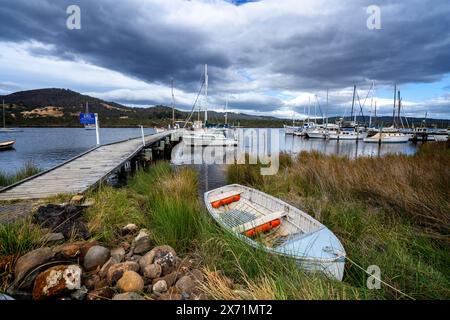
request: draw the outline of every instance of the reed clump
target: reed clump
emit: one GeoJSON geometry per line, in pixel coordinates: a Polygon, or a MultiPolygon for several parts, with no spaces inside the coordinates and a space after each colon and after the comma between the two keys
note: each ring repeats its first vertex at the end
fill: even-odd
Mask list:
{"type": "Polygon", "coordinates": [[[40,172],[42,170],[36,165],[31,161],[27,161],[20,169],[18,169],[15,173],[11,174],[6,173],[1,170],[0,171],[0,187],[4,187],[34,175],[40,172]]]}

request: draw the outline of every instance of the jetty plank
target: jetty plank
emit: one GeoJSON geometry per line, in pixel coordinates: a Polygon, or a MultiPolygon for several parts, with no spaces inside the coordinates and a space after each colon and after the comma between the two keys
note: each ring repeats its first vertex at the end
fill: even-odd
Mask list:
{"type": "MultiPolygon", "coordinates": [[[[73,194],[84,192],[92,186],[104,179],[111,173],[123,166],[125,162],[131,158],[144,148],[141,137],[137,138],[115,143],[100,146],[74,159],[72,159],[44,173],[18,183],[12,186],[0,190],[0,201],[35,199],[45,198],[61,194],[73,194]]],[[[172,130],[147,136],[145,138],[145,147],[149,146],[172,135],[175,131],[172,130]]]]}

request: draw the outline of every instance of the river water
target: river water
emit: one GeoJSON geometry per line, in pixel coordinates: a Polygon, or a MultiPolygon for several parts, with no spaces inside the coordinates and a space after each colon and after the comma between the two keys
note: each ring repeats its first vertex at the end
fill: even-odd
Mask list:
{"type": "MultiPolygon", "coordinates": [[[[27,162],[31,162],[43,169],[47,169],[59,164],[96,146],[96,135],[95,130],[86,130],[83,128],[23,128],[21,132],[0,133],[0,141],[15,139],[16,143],[14,149],[0,152],[0,170],[7,173],[14,173],[27,162]]],[[[141,128],[101,128],[99,131],[100,143],[109,143],[126,139],[141,136],[141,128]]],[[[144,129],[145,134],[150,134],[154,133],[154,129],[144,129]]]]}
{"type": "MultiPolygon", "coordinates": [[[[0,141],[5,140],[16,139],[15,149],[0,152],[0,170],[7,173],[13,173],[27,162],[31,162],[43,169],[48,169],[94,147],[96,143],[95,130],[86,130],[82,128],[24,128],[22,132],[0,133],[0,141]]],[[[264,129],[244,129],[244,133],[250,130],[258,132],[262,131],[276,133],[277,149],[294,155],[302,151],[318,151],[322,153],[342,155],[352,158],[364,156],[376,157],[388,154],[405,154],[410,155],[416,152],[417,146],[411,143],[403,144],[368,144],[361,141],[357,144],[353,141],[339,141],[307,139],[290,135],[285,135],[282,129],[272,131],[264,129]]],[[[172,156],[172,163],[177,166],[184,165],[190,165],[198,170],[200,178],[200,192],[215,188],[226,184],[226,164],[195,164],[191,161],[185,161],[185,158],[178,155],[192,151],[181,142],[174,149],[172,156]]],[[[100,143],[108,143],[140,136],[140,128],[100,128],[100,143]]],[[[154,129],[145,129],[145,134],[154,134],[154,129]]],[[[245,151],[249,150],[249,141],[245,140],[245,151]]]]}

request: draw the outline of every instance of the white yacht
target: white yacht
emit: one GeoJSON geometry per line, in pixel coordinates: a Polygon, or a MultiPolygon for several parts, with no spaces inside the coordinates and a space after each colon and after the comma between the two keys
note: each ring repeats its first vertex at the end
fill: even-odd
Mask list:
{"type": "MultiPolygon", "coordinates": [[[[236,146],[238,143],[237,137],[227,128],[213,127],[206,127],[208,117],[207,108],[208,84],[208,73],[207,66],[205,63],[204,76],[204,80],[203,84],[204,88],[205,112],[204,123],[199,120],[194,122],[193,130],[185,130],[182,136],[183,141],[186,145],[195,146],[236,146]]],[[[200,115],[200,109],[199,112],[200,115]]]]}
{"type": "Polygon", "coordinates": [[[207,128],[205,129],[197,129],[193,131],[186,131],[183,135],[183,140],[186,145],[195,146],[235,146],[239,143],[236,137],[231,136],[231,132],[227,129],[215,128],[207,128]]]}
{"type": "Polygon", "coordinates": [[[364,138],[363,141],[366,143],[407,143],[409,140],[409,136],[403,133],[397,132],[379,132],[374,135],[373,136],[364,138]]]}

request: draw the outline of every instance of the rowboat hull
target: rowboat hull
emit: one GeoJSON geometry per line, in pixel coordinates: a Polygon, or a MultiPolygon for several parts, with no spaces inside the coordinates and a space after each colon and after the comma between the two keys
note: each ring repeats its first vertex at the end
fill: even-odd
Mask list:
{"type": "Polygon", "coordinates": [[[252,247],[261,249],[271,254],[275,254],[294,259],[300,267],[307,271],[320,272],[331,278],[342,281],[345,263],[345,250],[335,235],[325,226],[304,212],[276,198],[255,189],[235,184],[206,192],[204,196],[205,204],[209,212],[215,221],[225,229],[252,247]],[[259,223],[268,222],[264,219],[274,218],[281,221],[280,225],[257,239],[250,237],[246,228],[258,229],[259,223]],[[239,192],[240,200],[218,208],[214,207],[219,197],[239,192]]]}
{"type": "Polygon", "coordinates": [[[0,142],[0,151],[12,149],[15,143],[15,140],[11,140],[13,141],[8,141],[0,142]]]}

